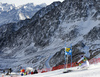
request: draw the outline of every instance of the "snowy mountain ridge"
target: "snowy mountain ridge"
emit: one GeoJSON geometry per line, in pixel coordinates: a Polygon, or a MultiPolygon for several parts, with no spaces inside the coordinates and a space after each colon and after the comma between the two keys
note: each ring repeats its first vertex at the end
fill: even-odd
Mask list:
{"type": "Polygon", "coordinates": [[[15,5],[11,4],[3,3],[0,2],[0,13],[4,11],[9,11],[13,9],[14,7],[15,9],[15,5]]]}
{"type": "Polygon", "coordinates": [[[46,4],[45,3],[38,5],[37,4],[35,7],[33,3],[24,4],[26,5],[21,5],[17,7],[15,5],[11,4],[4,3],[0,3],[0,25],[3,25],[4,24],[17,22],[21,20],[29,19],[39,10],[44,7],[46,7],[46,4]]]}
{"type": "Polygon", "coordinates": [[[64,50],[65,44],[68,48],[69,47],[71,43],[72,46],[73,62],[75,62],[79,59],[78,55],[74,56],[75,54],[79,53],[84,52],[86,57],[89,59],[93,58],[94,57],[100,53],[100,9],[100,1],[98,0],[89,0],[88,2],[85,0],[66,0],[63,2],[57,2],[53,3],[50,5],[39,10],[32,18],[28,20],[24,20],[17,23],[12,23],[4,25],[1,27],[0,28],[0,50],[2,54],[0,58],[0,61],[4,61],[1,63],[1,67],[5,68],[6,67],[12,67],[17,68],[21,66],[24,68],[29,66],[35,68],[39,69],[51,67],[66,63],[65,62],[64,55],[64,50]],[[19,29],[15,27],[18,27],[21,26],[19,29]],[[7,61],[7,64],[3,64],[6,63],[7,61]]]}

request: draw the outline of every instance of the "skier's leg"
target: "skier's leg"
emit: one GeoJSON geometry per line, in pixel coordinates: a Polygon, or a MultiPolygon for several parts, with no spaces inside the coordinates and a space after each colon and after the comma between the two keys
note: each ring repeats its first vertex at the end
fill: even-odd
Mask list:
{"type": "Polygon", "coordinates": [[[89,68],[89,63],[90,62],[86,61],[86,67],[89,68]]]}
{"type": "Polygon", "coordinates": [[[82,63],[81,68],[89,68],[89,62],[87,61],[84,63],[82,63]]]}
{"type": "Polygon", "coordinates": [[[82,64],[80,62],[79,65],[77,69],[80,69],[82,64]]]}
{"type": "Polygon", "coordinates": [[[87,64],[85,63],[81,63],[83,64],[79,67],[83,68],[87,66],[87,64]]]}

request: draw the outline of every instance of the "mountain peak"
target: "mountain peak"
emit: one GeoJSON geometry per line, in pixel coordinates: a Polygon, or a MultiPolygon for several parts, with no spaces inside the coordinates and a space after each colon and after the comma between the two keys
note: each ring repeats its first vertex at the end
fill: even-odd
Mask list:
{"type": "Polygon", "coordinates": [[[21,5],[17,7],[15,7],[15,5],[5,3],[1,3],[0,6],[0,25],[9,23],[13,22],[17,22],[21,20],[24,20],[28,18],[28,19],[32,17],[32,15],[33,17],[35,13],[42,8],[46,6],[45,4],[38,5],[38,8],[36,5],[35,7],[33,3],[29,3],[22,5],[21,5]]]}

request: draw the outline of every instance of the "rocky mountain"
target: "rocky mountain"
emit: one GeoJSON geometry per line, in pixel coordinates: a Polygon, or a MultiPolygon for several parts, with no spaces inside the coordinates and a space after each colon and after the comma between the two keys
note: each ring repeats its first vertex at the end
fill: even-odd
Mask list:
{"type": "Polygon", "coordinates": [[[46,6],[46,4],[42,4],[34,6],[34,4],[32,3],[30,3],[16,7],[15,5],[4,3],[0,3],[0,25],[1,25],[13,22],[17,22],[21,20],[30,19],[37,11],[46,6]]]}
{"type": "Polygon", "coordinates": [[[43,8],[36,13],[31,19],[18,22],[19,23],[12,23],[6,24],[0,27],[0,54],[1,52],[0,59],[0,64],[2,68],[8,67],[12,67],[14,69],[19,69],[17,68],[21,66],[24,68],[29,66],[35,68],[40,69],[44,68],[48,68],[59,65],[60,64],[64,64],[64,48],[65,46],[68,47],[71,45],[72,45],[72,50],[73,62],[77,61],[78,57],[77,53],[85,53],[85,56],[89,59],[99,55],[100,51],[100,0],[66,0],[63,2],[55,2],[48,6],[43,8]]]}

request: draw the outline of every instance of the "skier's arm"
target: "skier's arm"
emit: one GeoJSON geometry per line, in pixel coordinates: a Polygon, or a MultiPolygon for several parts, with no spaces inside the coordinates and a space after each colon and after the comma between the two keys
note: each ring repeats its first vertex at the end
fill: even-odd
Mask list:
{"type": "Polygon", "coordinates": [[[83,56],[80,60],[79,59],[77,63],[81,62],[84,58],[83,56]]]}

